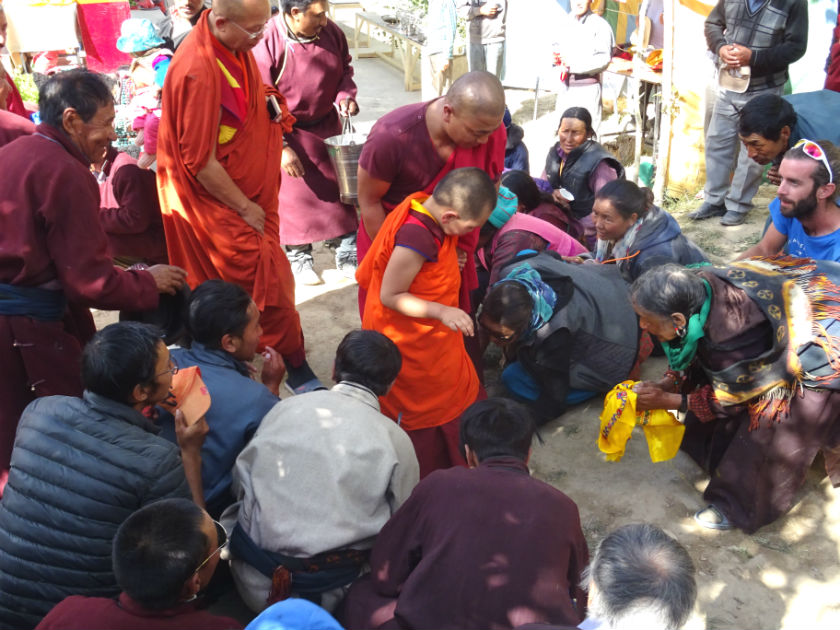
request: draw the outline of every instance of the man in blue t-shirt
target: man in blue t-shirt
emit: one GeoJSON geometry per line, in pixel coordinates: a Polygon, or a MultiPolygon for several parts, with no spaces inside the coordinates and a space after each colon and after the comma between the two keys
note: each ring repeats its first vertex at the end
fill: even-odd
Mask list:
{"type": "Polygon", "coordinates": [[[779,168],[780,182],[778,196],[769,206],[772,222],[760,241],[737,258],[742,259],[754,256],[770,256],[778,253],[787,245],[789,255],[840,262],[840,208],[837,204],[837,191],[836,177],[840,172],[840,153],[830,142],[817,143],[806,139],[805,144],[796,146],[786,152],[779,168]]]}

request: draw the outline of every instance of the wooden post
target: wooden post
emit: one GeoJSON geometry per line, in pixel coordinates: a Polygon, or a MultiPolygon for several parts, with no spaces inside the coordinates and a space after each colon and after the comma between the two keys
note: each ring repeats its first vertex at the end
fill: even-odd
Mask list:
{"type": "Polygon", "coordinates": [[[658,162],[655,166],[655,177],[653,186],[654,202],[661,205],[664,197],[664,192],[668,177],[672,128],[672,123],[676,105],[676,97],[673,87],[674,54],[675,0],[663,0],[663,24],[664,28],[662,84],[661,93],[661,124],[657,152],[658,162]]]}

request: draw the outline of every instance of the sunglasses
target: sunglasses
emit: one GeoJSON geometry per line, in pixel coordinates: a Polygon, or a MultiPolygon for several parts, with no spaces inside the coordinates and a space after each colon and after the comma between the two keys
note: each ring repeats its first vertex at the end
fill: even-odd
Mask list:
{"type": "Polygon", "coordinates": [[[219,553],[227,546],[229,542],[227,533],[223,526],[219,522],[214,520],[213,522],[217,532],[217,539],[219,542],[219,546],[202,562],[198,566],[193,573],[198,573],[215,555],[219,553]]]}
{"type": "Polygon", "coordinates": [[[267,27],[267,23],[262,25],[258,31],[254,32],[248,30],[241,26],[233,20],[229,20],[229,22],[238,28],[242,32],[247,35],[250,40],[255,40],[261,37],[265,31],[267,27]]]}
{"type": "Polygon", "coordinates": [[[831,166],[823,149],[816,142],[806,139],[802,139],[795,144],[794,148],[802,147],[803,152],[814,160],[821,161],[827,169],[829,176],[829,183],[833,183],[833,175],[831,166]]]}

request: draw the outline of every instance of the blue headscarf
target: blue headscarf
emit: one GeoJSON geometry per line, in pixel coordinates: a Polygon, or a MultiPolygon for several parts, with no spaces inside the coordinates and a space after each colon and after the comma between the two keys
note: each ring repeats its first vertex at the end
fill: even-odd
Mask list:
{"type": "Polygon", "coordinates": [[[555,291],[541,279],[540,275],[526,262],[514,268],[505,278],[494,284],[511,281],[520,283],[528,292],[533,302],[530,324],[525,336],[529,336],[548,322],[553,315],[557,299],[555,291]]]}

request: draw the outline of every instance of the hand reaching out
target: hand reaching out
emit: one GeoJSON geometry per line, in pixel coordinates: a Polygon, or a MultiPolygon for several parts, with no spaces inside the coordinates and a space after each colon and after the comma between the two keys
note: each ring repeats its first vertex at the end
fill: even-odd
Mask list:
{"type": "Polygon", "coordinates": [[[299,158],[294,150],[291,147],[287,146],[283,148],[281,160],[281,166],[287,175],[297,178],[304,176],[304,168],[299,158]]]}
{"type": "Polygon", "coordinates": [[[468,314],[459,308],[442,306],[441,312],[438,318],[443,324],[453,330],[457,330],[467,336],[474,336],[474,327],[472,319],[468,314]]]}

